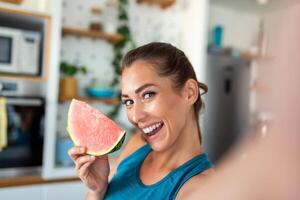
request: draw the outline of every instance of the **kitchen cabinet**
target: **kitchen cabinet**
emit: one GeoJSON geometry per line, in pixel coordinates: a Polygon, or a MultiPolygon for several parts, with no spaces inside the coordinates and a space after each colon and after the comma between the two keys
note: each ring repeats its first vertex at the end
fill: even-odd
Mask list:
{"type": "Polygon", "coordinates": [[[68,199],[77,200],[81,200],[85,199],[86,194],[88,191],[88,189],[80,182],[75,182],[73,183],[69,183],[51,184],[43,185],[41,186],[42,200],[64,200],[68,199]]]}
{"type": "Polygon", "coordinates": [[[66,200],[64,199],[80,200],[84,199],[85,196],[88,191],[88,190],[81,182],[77,181],[78,182],[64,183],[56,183],[40,185],[23,186],[15,187],[10,187],[0,188],[0,196],[2,200],[17,199],[43,200],[66,200]]]}
{"type": "Polygon", "coordinates": [[[0,195],[2,200],[17,199],[24,199],[37,200],[41,200],[42,198],[42,188],[39,186],[22,186],[20,187],[14,187],[4,188],[0,188],[0,195]]]}

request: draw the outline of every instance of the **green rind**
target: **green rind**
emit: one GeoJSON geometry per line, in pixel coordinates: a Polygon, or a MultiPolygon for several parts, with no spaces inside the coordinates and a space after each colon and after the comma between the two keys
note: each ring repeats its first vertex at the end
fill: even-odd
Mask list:
{"type": "Polygon", "coordinates": [[[118,143],[111,151],[106,154],[108,154],[112,153],[120,149],[122,146],[125,140],[126,133],[125,132],[122,138],[118,143]]]}
{"type": "Polygon", "coordinates": [[[120,149],[122,146],[125,140],[126,133],[127,132],[123,131],[123,135],[122,137],[119,141],[113,148],[113,149],[106,153],[100,154],[92,153],[88,152],[85,154],[95,156],[97,157],[100,156],[107,155],[116,151],[120,149]]]}

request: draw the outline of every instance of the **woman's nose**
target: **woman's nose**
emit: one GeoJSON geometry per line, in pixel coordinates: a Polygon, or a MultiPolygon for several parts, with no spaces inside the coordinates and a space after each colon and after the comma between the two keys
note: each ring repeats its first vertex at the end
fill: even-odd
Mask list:
{"type": "Polygon", "coordinates": [[[132,118],[133,123],[137,124],[144,121],[144,120],[146,116],[146,114],[144,108],[142,104],[138,104],[138,103],[134,105],[132,109],[131,116],[131,120],[132,118]]]}

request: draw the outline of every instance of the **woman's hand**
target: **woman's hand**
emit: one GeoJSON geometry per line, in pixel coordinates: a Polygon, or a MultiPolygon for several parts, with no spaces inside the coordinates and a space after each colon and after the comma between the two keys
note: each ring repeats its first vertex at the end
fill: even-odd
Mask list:
{"type": "Polygon", "coordinates": [[[69,149],[68,153],[69,155],[75,163],[75,168],[78,176],[83,182],[92,192],[104,195],[106,191],[108,183],[109,167],[108,159],[107,156],[103,156],[99,157],[91,156],[86,154],[86,148],[77,146],[70,149],[69,149]]]}

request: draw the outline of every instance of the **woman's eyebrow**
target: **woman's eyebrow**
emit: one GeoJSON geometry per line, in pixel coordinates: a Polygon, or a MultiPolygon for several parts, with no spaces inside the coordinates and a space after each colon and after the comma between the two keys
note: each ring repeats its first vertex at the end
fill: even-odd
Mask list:
{"type": "Polygon", "coordinates": [[[142,86],[135,90],[136,95],[137,94],[144,90],[146,88],[151,86],[155,86],[156,85],[151,83],[147,83],[143,85],[142,86]]]}
{"type": "MultiPolygon", "coordinates": [[[[148,87],[155,86],[157,86],[155,84],[151,83],[147,83],[143,85],[136,89],[135,92],[137,95],[139,93],[148,87]]],[[[126,94],[121,94],[121,97],[128,98],[130,97],[126,94]]]]}

